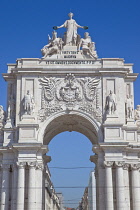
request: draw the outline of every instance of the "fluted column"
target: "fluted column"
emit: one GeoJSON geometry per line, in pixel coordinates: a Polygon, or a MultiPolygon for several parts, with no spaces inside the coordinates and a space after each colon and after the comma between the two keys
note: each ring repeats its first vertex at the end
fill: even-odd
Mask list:
{"type": "Polygon", "coordinates": [[[133,210],[139,210],[140,208],[140,185],[139,176],[139,172],[140,164],[131,164],[132,181],[131,185],[132,189],[132,196],[133,210]]]}
{"type": "Polygon", "coordinates": [[[125,202],[124,187],[124,181],[123,166],[124,162],[115,162],[116,170],[116,198],[117,210],[125,210],[125,202]]]}
{"type": "Polygon", "coordinates": [[[130,210],[130,193],[129,178],[129,166],[131,166],[127,163],[126,162],[123,166],[124,172],[124,184],[125,198],[125,208],[126,210],[130,210]]]}
{"type": "Polygon", "coordinates": [[[104,161],[105,169],[105,200],[106,210],[114,210],[113,194],[113,184],[112,175],[112,171],[113,161],[104,161]]]}
{"type": "Polygon", "coordinates": [[[2,165],[2,181],[1,196],[1,207],[0,209],[3,210],[8,210],[9,208],[9,180],[10,176],[9,175],[10,165],[2,165]]]}
{"type": "Polygon", "coordinates": [[[38,163],[40,164],[37,164],[36,169],[36,209],[43,209],[42,204],[42,198],[43,200],[42,191],[43,176],[43,169],[44,167],[42,163],[38,163]]]}
{"type": "Polygon", "coordinates": [[[36,198],[35,193],[36,185],[35,187],[36,173],[36,162],[29,162],[28,165],[29,169],[29,173],[28,186],[28,210],[34,209],[38,209],[36,207],[36,198]]]}
{"type": "Polygon", "coordinates": [[[15,210],[16,209],[16,205],[17,191],[17,177],[18,179],[17,174],[17,165],[13,164],[15,165],[12,165],[12,188],[11,203],[11,210],[15,210]]]}
{"type": "Polygon", "coordinates": [[[25,202],[25,167],[26,163],[24,162],[19,162],[17,163],[18,169],[18,173],[17,188],[17,210],[24,210],[25,202]]]}

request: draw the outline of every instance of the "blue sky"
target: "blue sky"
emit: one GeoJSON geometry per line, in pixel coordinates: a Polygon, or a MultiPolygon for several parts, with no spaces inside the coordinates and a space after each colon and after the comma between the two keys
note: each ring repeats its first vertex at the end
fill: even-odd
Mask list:
{"type": "MultiPolygon", "coordinates": [[[[45,0],[1,0],[0,3],[0,73],[6,73],[7,69],[6,63],[15,63],[17,58],[22,58],[41,57],[40,49],[47,43],[47,36],[52,33],[52,27],[56,25],[61,25],[68,17],[67,15],[71,10],[74,14],[74,19],[81,25],[89,26],[89,32],[93,40],[96,44],[96,47],[99,58],[106,58],[117,57],[124,58],[126,63],[134,63],[134,73],[140,73],[140,11],[139,13],[140,4],[139,0],[89,0],[84,1],[78,0],[55,0],[51,1],[45,0]]],[[[69,134],[68,132],[58,135],[50,144],[50,154],[54,160],[50,165],[55,167],[58,163],[61,167],[68,162],[70,167],[74,165],[86,166],[92,166],[88,159],[91,154],[92,154],[90,142],[84,136],[73,132],[69,134]],[[83,159],[79,158],[82,153],[85,158],[83,159]],[[57,156],[59,153],[60,162],[57,162],[56,159],[59,161],[57,156]],[[76,147],[73,146],[77,143],[76,147]],[[84,153],[86,149],[86,155],[84,153]],[[76,158],[78,162],[76,164],[76,158]]],[[[89,171],[86,169],[77,170],[77,172],[68,170],[59,170],[52,169],[52,174],[55,173],[52,177],[56,186],[65,185],[72,185],[76,183],[81,186],[87,183],[89,171]],[[75,173],[77,178],[72,178],[72,174],[75,173]]],[[[0,97],[0,103],[6,107],[6,84],[0,74],[0,82],[1,86],[0,97]]],[[[140,103],[140,90],[139,92],[140,77],[139,76],[134,85],[135,89],[135,106],[140,103]]],[[[81,197],[82,193],[80,190],[75,194],[71,190],[64,192],[67,200],[81,197]]],[[[83,37],[84,32],[83,28],[78,30],[79,34],[83,37]]],[[[64,29],[58,29],[58,35],[61,35],[64,31],[64,29]]]]}

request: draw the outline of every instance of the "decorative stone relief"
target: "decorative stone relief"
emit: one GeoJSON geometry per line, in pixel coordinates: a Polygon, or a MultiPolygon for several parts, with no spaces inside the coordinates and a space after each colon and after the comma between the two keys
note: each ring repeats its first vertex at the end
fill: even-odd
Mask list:
{"type": "Polygon", "coordinates": [[[79,110],[88,113],[88,114],[94,116],[99,122],[101,119],[101,111],[99,105],[102,102],[99,102],[99,97],[98,86],[100,82],[100,78],[92,78],[88,77],[84,78],[76,78],[75,75],[70,73],[71,74],[67,74],[65,78],[56,78],[52,77],[48,78],[45,77],[40,79],[40,82],[42,86],[42,99],[41,97],[42,105],[41,110],[39,110],[39,118],[42,122],[43,121],[47,118],[46,117],[51,115],[62,110],[66,110],[68,111],[75,110],[79,110]]]}

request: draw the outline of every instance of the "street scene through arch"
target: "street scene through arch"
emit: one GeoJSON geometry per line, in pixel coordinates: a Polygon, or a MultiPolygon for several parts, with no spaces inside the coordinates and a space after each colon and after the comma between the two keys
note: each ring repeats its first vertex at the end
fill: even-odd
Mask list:
{"type": "Polygon", "coordinates": [[[55,191],[58,192],[62,192],[63,196],[63,205],[64,207],[75,208],[79,206],[79,202],[81,201],[84,194],[85,188],[88,187],[90,174],[91,171],[94,171],[94,167],[95,165],[88,159],[90,159],[90,155],[93,155],[92,149],[92,145],[88,138],[81,134],[77,132],[64,132],[59,134],[52,139],[48,145],[49,149],[48,155],[51,156],[51,160],[48,164],[49,169],[51,174],[51,179],[54,186],[55,191]]]}
{"type": "MultiPolygon", "coordinates": [[[[7,110],[3,111],[3,106],[0,106],[0,160],[1,164],[0,173],[0,187],[1,191],[0,198],[0,209],[4,210],[37,209],[45,210],[62,209],[60,201],[63,196],[54,194],[52,188],[48,188],[47,182],[49,175],[49,171],[47,164],[50,160],[48,153],[48,145],[52,138],[58,134],[65,131],[76,131],[85,135],[92,142],[94,155],[90,156],[90,160],[96,164],[95,172],[96,174],[96,210],[114,210],[119,209],[136,210],[140,209],[140,173],[139,175],[140,161],[139,155],[140,149],[140,104],[134,111],[134,98],[133,83],[139,74],[133,72],[133,65],[129,63],[125,63],[123,58],[99,58],[95,47],[95,43],[92,39],[88,31],[88,27],[79,25],[73,18],[73,13],[69,13],[69,19],[59,26],[54,26],[52,34],[49,38],[48,42],[41,50],[42,54],[42,58],[25,58],[17,59],[16,64],[8,64],[8,71],[2,75],[8,86],[7,97],[7,110]],[[59,37],[59,30],[64,27],[66,30],[63,37],[59,37]],[[87,30],[81,37],[78,33],[79,28],[87,30]],[[50,195],[51,193],[53,201],[49,207],[50,195]]],[[[84,207],[79,205],[79,209],[84,207]]],[[[90,208],[94,210],[94,206],[90,208]]]]}

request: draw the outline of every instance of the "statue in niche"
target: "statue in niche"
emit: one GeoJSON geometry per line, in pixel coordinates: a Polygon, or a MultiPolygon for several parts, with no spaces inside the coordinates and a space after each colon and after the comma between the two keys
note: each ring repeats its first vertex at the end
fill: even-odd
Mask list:
{"type": "Polygon", "coordinates": [[[12,96],[11,94],[10,99],[8,102],[8,110],[7,119],[14,118],[15,106],[15,101],[13,95],[12,96]]]}
{"type": "Polygon", "coordinates": [[[117,109],[116,96],[113,92],[113,91],[110,90],[110,92],[106,99],[106,107],[109,115],[115,114],[115,112],[117,109]]]}
{"type": "Polygon", "coordinates": [[[79,47],[79,51],[81,46],[82,48],[82,50],[84,55],[88,55],[92,58],[97,58],[97,54],[95,50],[95,43],[91,41],[91,37],[90,37],[88,32],[85,32],[84,34],[84,38],[81,39],[79,45],[78,49],[79,47]]]}
{"type": "Polygon", "coordinates": [[[35,106],[34,99],[33,95],[31,95],[29,90],[27,90],[27,93],[24,97],[24,105],[23,103],[24,107],[25,114],[26,114],[30,115],[34,113],[35,106]]]}
{"type": "Polygon", "coordinates": [[[74,14],[70,12],[68,15],[70,19],[65,21],[65,23],[60,26],[54,26],[53,29],[55,29],[55,30],[59,28],[63,28],[61,27],[67,28],[67,32],[65,34],[65,44],[68,45],[72,45],[76,46],[77,40],[77,29],[79,28],[88,29],[88,27],[86,26],[82,26],[78,25],[74,19],[72,19],[72,18],[74,14]]]}
{"type": "Polygon", "coordinates": [[[4,106],[0,105],[0,121],[3,121],[5,117],[5,113],[3,109],[3,107],[4,106]]]}
{"type": "Polygon", "coordinates": [[[45,58],[49,55],[55,54],[59,53],[62,49],[62,45],[63,43],[62,39],[57,37],[57,32],[55,31],[52,32],[53,35],[52,40],[49,36],[49,44],[45,45],[41,50],[43,56],[44,54],[43,58],[45,58]]]}
{"type": "Polygon", "coordinates": [[[137,109],[135,111],[135,120],[140,120],[140,105],[137,105],[137,109]]]}
{"type": "Polygon", "coordinates": [[[126,105],[126,114],[127,118],[132,119],[133,117],[133,103],[132,98],[128,95],[127,94],[126,105]]]}

